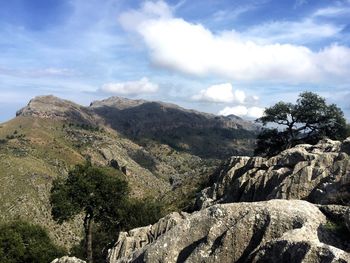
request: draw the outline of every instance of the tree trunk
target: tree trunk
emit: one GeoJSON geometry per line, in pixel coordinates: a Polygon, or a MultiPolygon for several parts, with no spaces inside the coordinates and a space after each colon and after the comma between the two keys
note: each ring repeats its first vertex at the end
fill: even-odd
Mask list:
{"type": "Polygon", "coordinates": [[[91,214],[87,214],[84,219],[85,238],[85,242],[86,250],[87,263],[93,263],[92,243],[92,233],[93,217],[91,214]]]}

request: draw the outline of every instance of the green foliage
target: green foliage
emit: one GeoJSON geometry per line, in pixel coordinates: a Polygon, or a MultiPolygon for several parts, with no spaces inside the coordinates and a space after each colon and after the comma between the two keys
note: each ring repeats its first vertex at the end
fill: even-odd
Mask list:
{"type": "Polygon", "coordinates": [[[64,249],[58,247],[53,244],[45,230],[39,226],[30,224],[25,222],[18,221],[13,223],[2,224],[0,227],[0,262],[5,263],[45,263],[50,262],[55,258],[63,256],[65,253],[64,249]]]}
{"type": "Polygon", "coordinates": [[[10,140],[15,138],[15,136],[13,135],[8,135],[7,134],[6,139],[10,140]]]}
{"type": "Polygon", "coordinates": [[[132,152],[130,154],[131,158],[141,166],[146,169],[147,169],[152,172],[154,172],[156,169],[156,163],[157,165],[155,158],[148,153],[144,151],[140,150],[136,150],[138,151],[132,152]]]}
{"type": "Polygon", "coordinates": [[[346,138],[347,132],[347,125],[343,113],[335,104],[327,105],[325,99],[311,92],[305,92],[300,94],[296,104],[280,102],[269,108],[265,108],[264,116],[256,120],[262,123],[265,128],[261,132],[258,136],[257,147],[254,154],[270,156],[301,143],[305,143],[314,144],[324,137],[339,140],[346,138]],[[266,128],[269,125],[278,125],[280,128],[266,128]]]}
{"type": "Polygon", "coordinates": [[[350,137],[350,124],[347,124],[346,127],[346,137],[350,137]]]}
{"type": "Polygon", "coordinates": [[[255,154],[261,154],[269,156],[272,156],[277,154],[283,149],[287,142],[286,143],[285,134],[287,132],[280,132],[276,129],[270,129],[264,128],[257,137],[257,145],[255,150],[255,154]]]}
{"type": "Polygon", "coordinates": [[[109,175],[100,168],[94,167],[88,164],[83,165],[77,165],[74,169],[70,171],[67,179],[65,180],[58,179],[53,182],[53,186],[51,190],[50,202],[52,205],[52,213],[54,220],[60,223],[70,219],[81,212],[88,213],[92,213],[95,221],[107,221],[115,215],[126,198],[129,191],[128,186],[126,181],[115,175],[109,175]]]}
{"type": "MultiPolygon", "coordinates": [[[[68,125],[70,128],[75,127],[78,129],[81,129],[93,132],[103,132],[104,130],[104,129],[97,126],[92,125],[85,123],[69,123],[68,125]]],[[[63,124],[62,129],[64,129],[66,128],[66,124],[63,124]]]]}
{"type": "Polygon", "coordinates": [[[328,219],[326,223],[322,227],[325,231],[336,236],[341,240],[344,245],[348,243],[350,246],[349,242],[349,239],[350,233],[343,220],[332,220],[328,219]]]}
{"type": "MultiPolygon", "coordinates": [[[[134,199],[127,199],[123,204],[119,211],[119,218],[121,219],[119,223],[110,225],[102,224],[95,225],[93,231],[93,245],[94,263],[104,263],[107,256],[108,249],[115,243],[118,237],[118,233],[121,231],[126,231],[134,228],[148,225],[157,222],[160,218],[164,216],[162,203],[149,199],[142,200],[134,199]]],[[[86,257],[84,246],[87,240],[83,239],[78,245],[73,248],[71,254],[79,258],[83,258],[86,257]]]]}
{"type": "Polygon", "coordinates": [[[163,216],[163,205],[158,201],[153,200],[149,199],[142,200],[134,199],[129,199],[124,204],[121,210],[121,216],[122,220],[120,221],[120,225],[117,227],[121,230],[127,230],[142,226],[144,226],[155,223],[158,220],[163,216]]]}
{"type": "Polygon", "coordinates": [[[70,219],[80,213],[84,213],[84,223],[86,246],[86,252],[87,262],[92,262],[93,254],[92,255],[93,223],[97,222],[103,225],[118,225],[120,221],[120,210],[123,204],[127,199],[129,189],[126,181],[115,175],[111,175],[107,173],[102,168],[92,167],[89,161],[84,165],[77,165],[74,169],[70,171],[66,180],[54,180],[51,191],[50,202],[52,206],[52,215],[55,221],[61,223],[70,219]]]}

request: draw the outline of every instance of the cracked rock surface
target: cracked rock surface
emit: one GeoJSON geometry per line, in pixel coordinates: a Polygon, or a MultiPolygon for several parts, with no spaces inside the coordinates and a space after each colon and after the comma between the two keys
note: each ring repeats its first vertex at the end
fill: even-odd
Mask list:
{"type": "Polygon", "coordinates": [[[197,199],[197,208],[204,208],[216,203],[247,202],[260,201],[274,199],[298,199],[307,200],[313,203],[322,204],[330,204],[346,202],[350,197],[350,150],[349,146],[350,142],[350,137],[342,143],[326,139],[315,145],[311,145],[303,144],[284,151],[278,155],[270,158],[256,157],[232,157],[216,172],[212,178],[213,182],[211,186],[203,190],[197,199]]]}
{"type": "Polygon", "coordinates": [[[296,200],[271,200],[262,202],[244,203],[218,204],[191,214],[181,213],[183,214],[173,213],[152,226],[135,229],[127,233],[122,233],[114,248],[109,251],[108,263],[134,262],[279,262],[350,262],[349,246],[335,240],[337,237],[328,232],[323,230],[328,221],[326,217],[317,206],[306,201],[296,200]],[[157,228],[160,234],[147,242],[140,243],[140,237],[148,235],[157,228]],[[124,249],[130,246],[134,249],[124,249]],[[341,244],[338,248],[335,244],[341,244]]]}

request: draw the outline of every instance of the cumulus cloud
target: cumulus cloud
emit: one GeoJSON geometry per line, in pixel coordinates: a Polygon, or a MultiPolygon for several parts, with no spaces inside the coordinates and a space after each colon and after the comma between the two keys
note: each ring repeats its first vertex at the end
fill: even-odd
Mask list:
{"type": "MultiPolygon", "coordinates": [[[[283,83],[319,83],[325,81],[343,81],[350,78],[350,48],[337,44],[326,47],[318,51],[314,51],[304,45],[272,43],[265,43],[250,38],[246,34],[233,31],[226,31],[215,33],[200,24],[191,23],[183,19],[174,17],[169,7],[161,0],[151,5],[147,2],[138,10],[129,11],[121,15],[119,19],[125,29],[134,31],[139,35],[145,44],[152,60],[155,65],[188,74],[199,76],[208,76],[213,75],[238,80],[256,80],[277,81],[283,83]],[[340,71],[339,66],[345,67],[340,71]],[[126,21],[134,21],[132,23],[126,21]],[[341,52],[342,56],[338,56],[341,52]]],[[[294,24],[293,31],[302,30],[304,36],[314,30],[320,35],[333,35],[339,30],[331,25],[316,24],[311,21],[304,21],[304,23],[294,24]],[[303,29],[305,25],[309,26],[303,29]]],[[[269,29],[271,34],[278,28],[275,24],[271,24],[269,29]]],[[[285,31],[288,26],[282,23],[282,27],[285,31]]],[[[294,36],[285,36],[286,40],[294,36]]],[[[282,34],[280,28],[278,34],[282,34]]]]}
{"type": "Polygon", "coordinates": [[[158,85],[149,81],[148,78],[145,77],[141,79],[136,81],[132,81],[115,83],[108,83],[103,85],[100,90],[103,92],[108,93],[124,95],[134,95],[148,93],[153,93],[157,91],[159,87],[158,85]]]}
{"type": "Polygon", "coordinates": [[[234,115],[242,117],[255,118],[255,119],[260,117],[263,115],[264,109],[265,108],[255,107],[257,106],[249,107],[248,107],[241,105],[237,106],[231,107],[226,107],[217,114],[225,116],[231,115],[233,114],[234,115]]]}
{"type": "Polygon", "coordinates": [[[246,96],[244,92],[245,91],[237,90],[234,91],[232,85],[229,83],[225,83],[221,84],[213,85],[205,89],[200,90],[199,94],[194,95],[192,98],[194,100],[206,102],[211,102],[224,103],[235,102],[244,103],[246,96]]]}

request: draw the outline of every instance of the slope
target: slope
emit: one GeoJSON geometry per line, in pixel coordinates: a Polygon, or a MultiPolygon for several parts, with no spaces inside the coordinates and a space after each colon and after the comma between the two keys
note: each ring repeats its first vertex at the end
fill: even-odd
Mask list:
{"type": "MultiPolygon", "coordinates": [[[[48,199],[52,181],[55,177],[66,176],[69,169],[88,158],[95,164],[109,167],[110,172],[118,173],[129,181],[134,196],[139,198],[150,196],[162,199],[167,205],[170,211],[185,207],[200,183],[210,174],[219,162],[219,157],[227,154],[226,148],[218,148],[219,153],[217,158],[203,158],[203,156],[215,157],[210,149],[206,155],[204,143],[200,150],[203,154],[196,155],[193,146],[199,143],[194,140],[189,147],[178,147],[189,143],[184,142],[186,133],[207,143],[212,133],[211,128],[218,128],[233,132],[240,129],[247,131],[249,139],[244,138],[236,143],[242,143],[242,151],[250,150],[254,128],[244,130],[242,124],[236,124],[230,119],[220,121],[211,115],[186,110],[174,105],[141,101],[136,101],[119,98],[112,98],[106,101],[95,102],[89,107],[84,107],[74,103],[51,96],[40,96],[30,101],[26,107],[17,112],[17,118],[0,125],[0,177],[2,181],[0,195],[0,221],[6,221],[18,218],[38,223],[47,228],[56,242],[68,247],[79,240],[82,231],[79,219],[62,226],[55,224],[51,219],[48,199]],[[172,135],[171,131],[178,128],[186,130],[184,136],[175,140],[164,135],[172,135]],[[193,133],[197,129],[201,129],[206,135],[193,133]],[[128,123],[129,129],[124,129],[121,123],[128,123]],[[134,128],[139,130],[138,136],[133,135],[134,128]],[[195,122],[194,118],[202,119],[195,122]]],[[[226,140],[219,134],[217,138],[224,145],[226,140]]],[[[239,121],[249,126],[254,127],[247,122],[239,121]]]]}

